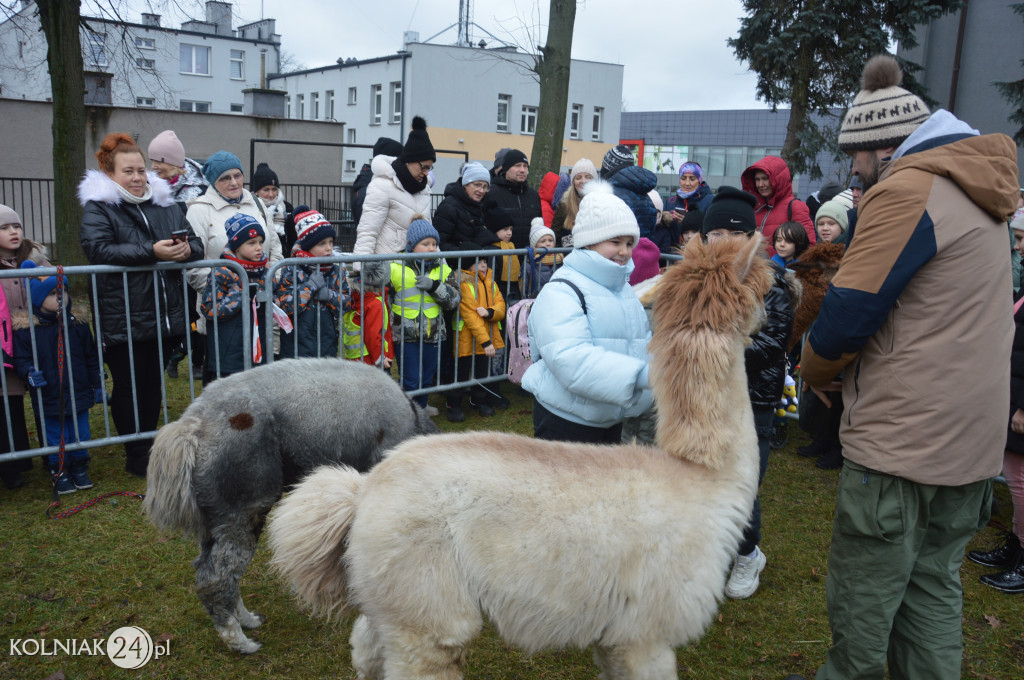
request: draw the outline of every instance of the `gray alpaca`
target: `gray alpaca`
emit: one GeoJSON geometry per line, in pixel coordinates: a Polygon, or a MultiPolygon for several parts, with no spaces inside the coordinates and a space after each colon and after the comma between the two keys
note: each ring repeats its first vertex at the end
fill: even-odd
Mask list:
{"type": "Polygon", "coordinates": [[[265,618],[245,609],[238,586],[254,554],[267,513],[281,497],[284,490],[320,465],[341,463],[367,472],[394,446],[415,435],[439,432],[436,426],[383,371],[365,364],[335,359],[289,359],[213,381],[178,420],[161,428],[153,445],[147,474],[147,494],[142,508],[156,528],[195,536],[202,549],[195,562],[197,595],[228,648],[244,653],[254,653],[262,645],[246,637],[241,628],[257,628],[265,618]]]}

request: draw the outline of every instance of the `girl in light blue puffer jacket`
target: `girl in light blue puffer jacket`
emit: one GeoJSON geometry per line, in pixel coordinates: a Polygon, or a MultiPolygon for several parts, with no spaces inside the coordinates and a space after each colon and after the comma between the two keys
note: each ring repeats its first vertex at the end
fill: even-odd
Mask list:
{"type": "Polygon", "coordinates": [[[533,363],[523,376],[523,387],[534,395],[534,432],[536,438],[599,443],[619,443],[623,419],[645,412],[652,404],[647,346],[651,336],[645,311],[627,282],[634,268],[630,254],[640,235],[634,214],[624,202],[613,195],[605,182],[591,181],[581,203],[574,229],[574,251],[565,258],[562,268],[541,291],[529,314],[528,326],[533,363]]]}

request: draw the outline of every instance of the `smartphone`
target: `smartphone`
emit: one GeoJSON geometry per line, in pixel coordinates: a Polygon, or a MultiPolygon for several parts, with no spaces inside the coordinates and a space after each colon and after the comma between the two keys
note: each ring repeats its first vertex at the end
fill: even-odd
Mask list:
{"type": "Polygon", "coordinates": [[[172,240],[176,242],[181,242],[186,240],[188,235],[189,231],[188,229],[182,229],[171,232],[171,236],[172,240]]]}

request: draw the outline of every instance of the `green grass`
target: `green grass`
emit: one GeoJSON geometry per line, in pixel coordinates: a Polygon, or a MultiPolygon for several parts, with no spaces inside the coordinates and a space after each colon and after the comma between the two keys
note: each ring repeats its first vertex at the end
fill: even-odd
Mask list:
{"type": "MultiPolygon", "coordinates": [[[[191,561],[198,551],[194,544],[179,537],[160,537],[141,515],[138,499],[113,497],[65,520],[46,520],[45,511],[50,497],[49,482],[37,463],[26,487],[14,492],[0,491],[0,645],[0,678],[43,679],[61,670],[69,680],[92,678],[353,678],[347,642],[354,614],[347,614],[330,623],[311,619],[301,612],[283,584],[267,571],[267,549],[260,549],[241,586],[248,608],[267,614],[268,622],[251,636],[265,644],[254,656],[243,656],[227,651],[195,597],[191,561]],[[156,638],[170,639],[170,654],[135,671],[117,669],[106,657],[10,657],[8,639],[103,639],[122,625],[139,625],[156,638]]],[[[793,425],[790,446],[774,453],[761,493],[764,511],[763,548],[769,559],[758,593],[747,601],[726,601],[704,639],[677,652],[681,678],[782,678],[795,671],[811,677],[830,644],[824,592],[836,473],[822,471],[794,453],[795,446],[806,442],[793,425]]],[[[1024,676],[1024,596],[1006,596],[977,583],[982,567],[964,562],[964,678],[1016,680],[1024,676]]],[[[575,680],[597,676],[588,650],[567,650],[527,656],[505,644],[489,626],[469,651],[465,678],[497,680],[531,678],[575,680]]],[[[124,474],[121,447],[93,450],[92,476],[97,488],[64,497],[62,510],[109,491],[144,491],[145,482],[124,474]]],[[[443,415],[435,419],[444,430],[493,429],[531,434],[531,402],[513,387],[504,387],[513,406],[485,420],[466,407],[467,422],[449,425],[443,415]]],[[[175,412],[188,402],[185,379],[169,381],[175,412]]],[[[1010,505],[1005,486],[996,488],[1001,510],[994,521],[1008,527],[1010,505]]],[[[970,548],[987,547],[997,541],[997,529],[991,526],[977,535],[970,548]]],[[[431,403],[443,410],[443,400],[433,396],[431,403]]]]}

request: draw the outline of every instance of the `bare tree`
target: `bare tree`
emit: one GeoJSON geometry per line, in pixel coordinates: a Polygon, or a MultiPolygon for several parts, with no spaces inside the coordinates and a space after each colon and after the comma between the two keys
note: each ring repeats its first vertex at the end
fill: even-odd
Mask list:
{"type": "Polygon", "coordinates": [[[540,79],[540,94],[537,123],[531,161],[534,171],[530,173],[531,184],[536,188],[547,171],[556,172],[560,170],[567,111],[571,61],[571,51],[577,0],[550,0],[549,25],[545,46],[538,48],[540,53],[534,68],[540,79]]]}

